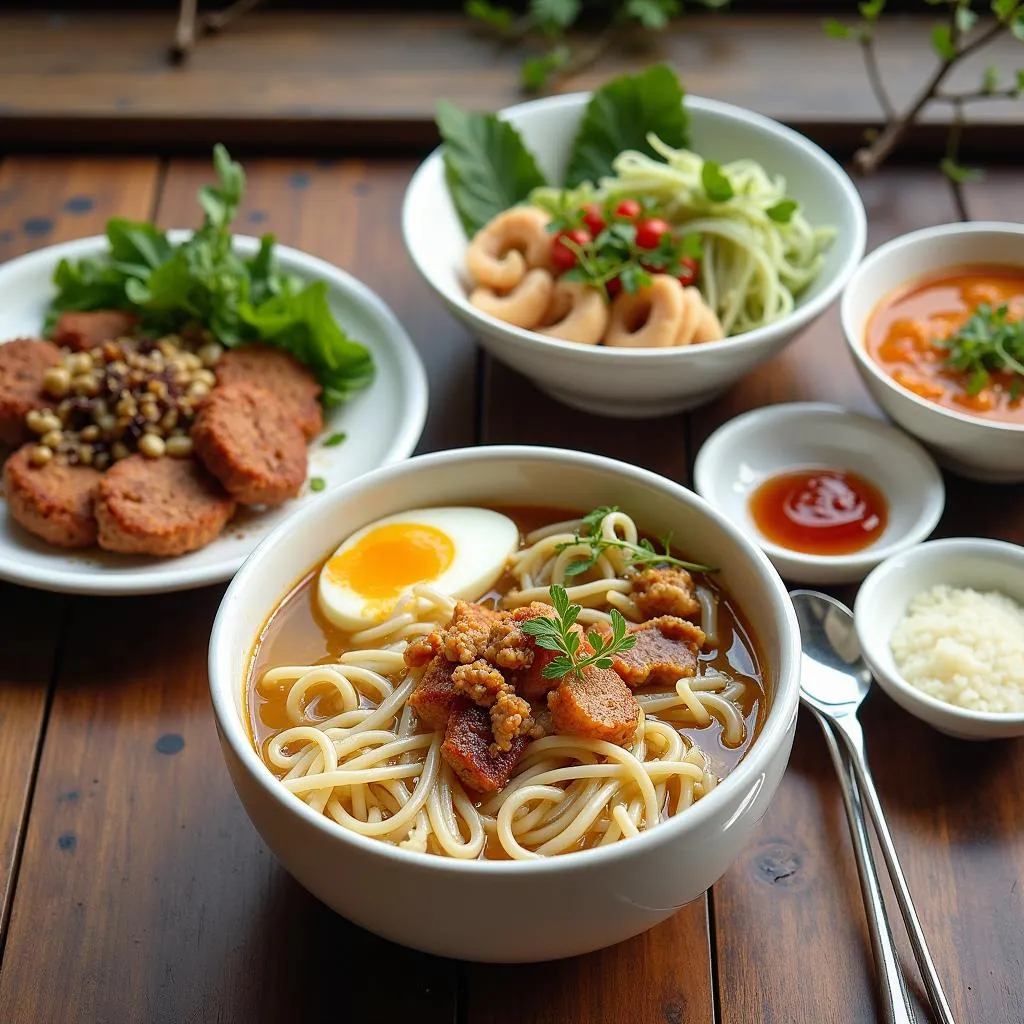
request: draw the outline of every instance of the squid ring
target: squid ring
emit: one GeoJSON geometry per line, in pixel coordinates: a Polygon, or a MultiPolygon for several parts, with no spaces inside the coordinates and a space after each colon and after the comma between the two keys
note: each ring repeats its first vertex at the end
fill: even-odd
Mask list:
{"type": "Polygon", "coordinates": [[[475,284],[500,292],[508,292],[519,284],[529,269],[547,267],[551,237],[547,231],[548,215],[537,208],[525,206],[511,208],[496,216],[479,230],[470,243],[466,255],[466,267],[475,284]]]}
{"type": "Polygon", "coordinates": [[[512,325],[532,330],[540,323],[550,304],[554,281],[547,270],[536,268],[528,271],[517,285],[505,294],[500,294],[488,288],[478,286],[470,295],[471,304],[486,313],[512,325]]]}
{"type": "Polygon", "coordinates": [[[558,281],[554,284],[550,303],[537,331],[547,336],[588,345],[595,345],[599,343],[608,325],[609,313],[607,303],[597,289],[576,281],[558,281]]]}
{"type": "Polygon", "coordinates": [[[653,275],[650,285],[633,293],[621,292],[611,304],[609,323],[604,343],[610,347],[639,347],[650,348],[675,346],[683,318],[685,301],[683,286],[674,278],[664,274],[653,275]]]}
{"type": "Polygon", "coordinates": [[[684,289],[684,311],[681,324],[675,342],[676,346],[686,346],[724,339],[724,331],[718,317],[697,288],[691,286],[684,289]]]}

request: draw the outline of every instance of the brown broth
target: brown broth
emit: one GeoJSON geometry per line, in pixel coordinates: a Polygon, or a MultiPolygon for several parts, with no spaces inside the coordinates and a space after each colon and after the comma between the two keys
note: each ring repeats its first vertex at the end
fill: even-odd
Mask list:
{"type": "MultiPolygon", "coordinates": [[[[269,738],[290,725],[285,710],[286,691],[263,694],[255,684],[267,669],[279,665],[333,663],[349,647],[349,636],[330,623],[319,611],[316,600],[318,566],[295,585],[262,627],[250,657],[245,696],[246,715],[251,737],[262,757],[269,738]]],[[[706,647],[699,658],[706,668],[716,669],[748,684],[739,702],[746,727],[743,742],[731,748],[722,741],[722,728],[715,717],[707,727],[687,726],[677,727],[680,733],[699,745],[711,760],[713,772],[721,779],[739,763],[759,734],[766,716],[771,684],[765,662],[748,619],[733,599],[719,587],[713,574],[695,574],[695,579],[718,597],[718,647],[706,647]]],[[[518,524],[522,536],[541,526],[575,518],[580,514],[561,509],[530,506],[498,506],[494,508],[518,524]]],[[[311,721],[328,719],[339,711],[326,694],[314,697],[306,713],[311,721]]],[[[487,597],[496,598],[512,588],[512,577],[503,578],[487,597]]],[[[488,843],[484,856],[503,859],[504,855],[497,843],[488,843]]],[[[699,559],[699,553],[673,550],[677,557],[699,559]]],[[[636,693],[664,692],[665,687],[641,688],[636,693]]],[[[588,845],[585,836],[579,846],[588,845]]]]}

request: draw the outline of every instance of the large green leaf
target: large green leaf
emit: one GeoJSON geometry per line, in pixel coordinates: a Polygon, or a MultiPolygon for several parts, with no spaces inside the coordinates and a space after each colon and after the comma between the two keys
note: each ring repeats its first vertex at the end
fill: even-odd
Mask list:
{"type": "Polygon", "coordinates": [[[631,150],[654,155],[646,137],[651,132],[668,145],[677,148],[689,147],[689,119],[683,103],[684,91],[674,72],[667,65],[656,65],[638,74],[620,76],[595,92],[588,104],[572,147],[565,182],[566,187],[574,187],[585,181],[597,182],[602,176],[612,174],[612,162],[622,151],[631,150]]]}

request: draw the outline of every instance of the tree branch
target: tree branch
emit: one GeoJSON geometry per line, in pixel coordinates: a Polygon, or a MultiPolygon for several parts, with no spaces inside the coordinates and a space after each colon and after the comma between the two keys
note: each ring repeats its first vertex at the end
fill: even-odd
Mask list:
{"type": "MultiPolygon", "coordinates": [[[[1009,28],[1007,22],[998,20],[958,48],[954,55],[941,61],[904,113],[887,123],[884,129],[870,145],[857,151],[854,156],[854,164],[861,173],[871,173],[881,165],[900,141],[928,103],[939,93],[939,87],[950,73],[963,59],[985,46],[1009,28]]],[[[951,35],[954,41],[960,40],[954,19],[951,26],[951,35]]]]}
{"type": "Polygon", "coordinates": [[[868,79],[874,94],[886,118],[890,121],[897,116],[895,107],[890,98],[881,75],[873,33],[866,31],[861,34],[859,41],[868,79]]]}

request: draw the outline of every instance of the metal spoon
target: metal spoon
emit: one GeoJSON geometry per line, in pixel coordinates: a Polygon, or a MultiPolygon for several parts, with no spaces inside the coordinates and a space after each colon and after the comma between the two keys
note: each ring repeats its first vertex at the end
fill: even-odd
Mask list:
{"type": "Polygon", "coordinates": [[[861,798],[871,817],[933,1011],[939,1024],[955,1024],[929,951],[866,759],[863,732],[856,714],[871,685],[871,675],[860,654],[852,612],[841,603],[823,594],[811,591],[795,591],[791,594],[801,630],[803,650],[801,700],[821,722],[842,782],[865,900],[868,905],[873,949],[894,1013],[898,1013],[897,990],[910,1017],[892,1016],[892,1021],[914,1020],[893,945],[865,827],[861,798]],[[842,738],[848,757],[843,759],[836,743],[836,734],[842,738]],[[860,791],[847,793],[855,779],[860,791]]]}

